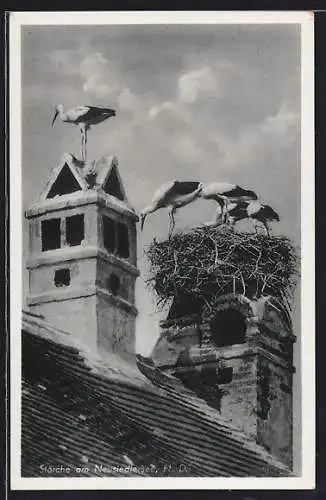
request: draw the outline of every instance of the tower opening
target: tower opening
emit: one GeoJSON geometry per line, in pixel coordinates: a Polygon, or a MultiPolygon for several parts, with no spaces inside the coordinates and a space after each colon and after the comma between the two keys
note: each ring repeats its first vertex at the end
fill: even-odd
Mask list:
{"type": "Polygon", "coordinates": [[[120,183],[118,176],[116,172],[115,167],[113,167],[109,176],[103,188],[106,193],[111,195],[122,201],[124,201],[124,196],[120,183]]]}
{"type": "Polygon", "coordinates": [[[108,252],[113,253],[115,250],[115,225],[114,220],[113,220],[108,217],[104,215],[103,216],[103,243],[105,248],[108,252]]]}
{"type": "Polygon", "coordinates": [[[233,369],[232,367],[228,367],[226,368],[221,368],[218,373],[218,380],[219,384],[224,384],[229,383],[232,381],[233,375],[233,369]]]}
{"type": "Polygon", "coordinates": [[[67,164],[65,164],[59,174],[57,178],[53,184],[46,198],[54,198],[55,196],[59,196],[71,193],[77,191],[82,190],[80,185],[72,173],[70,169],[67,164]]]}
{"type": "Polygon", "coordinates": [[[202,308],[202,301],[200,298],[185,294],[181,296],[174,298],[169,311],[167,319],[176,319],[196,315],[200,315],[202,308]]]}
{"type": "Polygon", "coordinates": [[[128,229],[126,225],[122,223],[119,222],[117,225],[118,245],[118,249],[117,249],[119,257],[128,258],[129,256],[129,240],[128,229]]]}
{"type": "Polygon", "coordinates": [[[55,249],[59,249],[61,245],[61,235],[60,226],[61,218],[57,218],[53,219],[46,219],[41,222],[41,229],[42,251],[52,250],[55,249]]]}
{"type": "Polygon", "coordinates": [[[215,345],[219,347],[242,343],[245,341],[246,326],[245,315],[234,309],[226,309],[217,313],[210,323],[210,327],[212,339],[215,345]]]}
{"type": "Polygon", "coordinates": [[[120,290],[120,279],[115,273],[111,273],[110,277],[108,278],[107,283],[108,287],[112,294],[112,295],[117,296],[120,290]]]}
{"type": "Polygon", "coordinates": [[[71,285],[70,284],[70,270],[68,269],[57,269],[56,271],[55,269],[54,282],[56,287],[67,286],[71,285]]]}
{"type": "Polygon", "coordinates": [[[84,214],[78,214],[66,218],[66,241],[69,246],[75,246],[80,245],[84,238],[84,214]]]}

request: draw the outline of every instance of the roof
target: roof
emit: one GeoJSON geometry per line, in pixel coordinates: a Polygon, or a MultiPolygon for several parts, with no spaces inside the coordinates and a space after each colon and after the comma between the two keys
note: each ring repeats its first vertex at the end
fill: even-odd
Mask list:
{"type": "Polygon", "coordinates": [[[116,156],[106,156],[98,158],[94,160],[84,161],[78,160],[72,153],[65,153],[62,157],[58,165],[52,168],[49,178],[45,187],[39,198],[26,212],[26,217],[31,217],[43,212],[46,210],[57,209],[68,206],[67,203],[72,204],[82,204],[93,201],[92,195],[97,195],[96,201],[101,201],[101,198],[105,198],[112,206],[120,211],[131,215],[136,219],[135,213],[128,200],[126,193],[119,171],[118,164],[118,160],[116,156]]]}
{"type": "Polygon", "coordinates": [[[51,326],[41,317],[24,312],[22,328],[23,348],[22,460],[22,476],[52,476],[51,471],[40,472],[40,464],[59,463],[72,468],[79,464],[85,468],[76,475],[93,476],[126,476],[130,475],[161,476],[222,476],[257,477],[290,476],[290,471],[221,416],[218,411],[210,407],[189,390],[177,379],[156,369],[148,360],[140,356],[134,364],[126,362],[114,354],[90,351],[76,338],[51,326]],[[101,463],[105,470],[98,468],[101,463]]]}

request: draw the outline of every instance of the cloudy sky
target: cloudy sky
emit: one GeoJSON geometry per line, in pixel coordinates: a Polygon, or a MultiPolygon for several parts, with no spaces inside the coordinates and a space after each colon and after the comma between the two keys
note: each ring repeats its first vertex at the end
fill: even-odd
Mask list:
{"type": "MultiPolygon", "coordinates": [[[[149,202],[154,192],[162,183],[172,179],[232,182],[256,190],[264,203],[272,205],[282,219],[273,232],[288,235],[297,244],[300,238],[300,31],[297,25],[166,25],[147,26],[127,26],[25,26],[22,32],[23,166],[23,204],[25,208],[34,201],[43,189],[51,168],[57,164],[65,151],[80,155],[80,135],[77,128],[59,121],[51,128],[54,106],[61,102],[66,109],[82,104],[107,105],[117,110],[117,117],[95,127],[89,132],[88,155],[90,159],[109,154],[117,154],[120,164],[120,171],[130,201],[138,213],[149,202]]],[[[158,334],[158,321],[165,314],[156,312],[154,300],[144,284],[147,271],[143,251],[153,237],[166,237],[168,229],[168,214],[163,210],[147,218],[143,232],[138,235],[140,277],[137,284],[137,304],[140,312],[137,329],[137,351],[147,354],[158,334]]],[[[199,201],[179,211],[176,228],[188,228],[212,219],[215,207],[213,202],[199,201]]]]}

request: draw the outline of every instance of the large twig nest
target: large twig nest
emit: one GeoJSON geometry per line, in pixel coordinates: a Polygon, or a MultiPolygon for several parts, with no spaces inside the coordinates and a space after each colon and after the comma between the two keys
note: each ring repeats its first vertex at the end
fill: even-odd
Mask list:
{"type": "Polygon", "coordinates": [[[156,292],[159,304],[164,305],[169,303],[171,299],[180,300],[210,301],[217,293],[240,293],[250,298],[258,298],[264,295],[272,295],[288,302],[292,297],[298,274],[298,260],[296,250],[288,238],[281,236],[270,237],[260,233],[236,232],[227,226],[218,227],[201,227],[186,233],[177,233],[171,239],[159,242],[154,240],[146,251],[150,266],[150,270],[147,282],[156,292]]]}

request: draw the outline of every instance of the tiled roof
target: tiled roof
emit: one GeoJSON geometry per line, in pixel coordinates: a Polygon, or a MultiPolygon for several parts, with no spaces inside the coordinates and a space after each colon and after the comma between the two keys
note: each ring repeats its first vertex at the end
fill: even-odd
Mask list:
{"type": "Polygon", "coordinates": [[[189,391],[175,378],[156,369],[144,358],[138,356],[138,366],[130,364],[112,354],[90,352],[75,338],[66,333],[53,328],[40,317],[23,313],[23,395],[22,418],[22,476],[60,476],[61,473],[41,470],[41,465],[61,464],[71,468],[70,476],[112,476],[116,475],[177,476],[288,476],[290,471],[221,417],[219,413],[189,391]],[[76,472],[76,465],[85,468],[76,472]]]}

